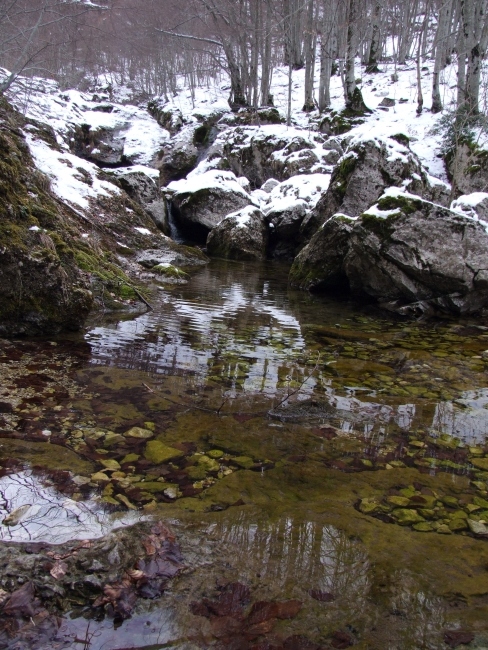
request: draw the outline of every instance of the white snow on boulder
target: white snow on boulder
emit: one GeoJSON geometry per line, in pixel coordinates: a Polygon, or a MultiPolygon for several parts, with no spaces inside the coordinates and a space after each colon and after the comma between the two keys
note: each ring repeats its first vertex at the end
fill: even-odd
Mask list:
{"type": "Polygon", "coordinates": [[[238,194],[251,200],[251,196],[242,187],[234,173],[226,171],[215,170],[211,170],[201,174],[189,174],[186,179],[171,182],[166,189],[172,193],[179,194],[194,193],[206,189],[217,189],[238,194]]]}

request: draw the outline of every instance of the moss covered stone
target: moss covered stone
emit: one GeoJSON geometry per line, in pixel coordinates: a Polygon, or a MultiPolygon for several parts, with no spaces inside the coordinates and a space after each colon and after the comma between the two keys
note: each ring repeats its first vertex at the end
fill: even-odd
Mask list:
{"type": "Polygon", "coordinates": [[[165,445],[162,441],[154,440],[147,443],[144,454],[146,459],[155,464],[161,464],[180,458],[184,455],[181,450],[165,445]]]}

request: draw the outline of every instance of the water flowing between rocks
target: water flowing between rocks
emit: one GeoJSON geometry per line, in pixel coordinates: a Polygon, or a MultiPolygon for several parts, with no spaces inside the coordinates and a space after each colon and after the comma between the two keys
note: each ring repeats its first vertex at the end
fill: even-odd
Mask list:
{"type": "MultiPolygon", "coordinates": [[[[117,536],[117,529],[132,537],[134,549],[155,520],[164,522],[174,534],[181,556],[161,595],[139,589],[127,617],[93,605],[107,581],[104,556],[90,567],[53,564],[44,569],[52,577],[73,571],[73,580],[85,583],[85,602],[63,582],[54,605],[65,615],[54,641],[14,647],[84,648],[94,650],[181,648],[444,648],[470,641],[475,648],[488,647],[486,628],[488,583],[488,385],[488,328],[476,320],[410,321],[391,318],[375,310],[289,289],[286,266],[213,262],[183,285],[158,287],[152,299],[153,311],[119,321],[112,313],[91,323],[84,336],[1,344],[0,444],[0,533],[10,556],[19,543],[34,545],[18,563],[20,574],[28,557],[43,545],[117,536]]],[[[9,592],[26,581],[6,572],[3,585],[9,592]]]]}

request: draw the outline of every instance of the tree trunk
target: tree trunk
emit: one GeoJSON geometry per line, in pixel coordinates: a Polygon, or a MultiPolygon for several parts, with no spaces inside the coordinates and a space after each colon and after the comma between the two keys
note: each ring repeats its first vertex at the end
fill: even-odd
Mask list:
{"type": "Polygon", "coordinates": [[[337,12],[338,8],[337,4],[337,0],[324,0],[323,13],[323,21],[321,39],[321,53],[320,57],[321,61],[320,81],[319,90],[319,110],[322,112],[331,103],[330,90],[330,81],[332,73],[333,62],[337,57],[337,25],[338,19],[337,12]]]}
{"type": "Polygon", "coordinates": [[[380,30],[382,9],[383,5],[383,0],[376,0],[375,3],[372,18],[372,26],[371,41],[369,51],[369,55],[366,70],[369,73],[375,73],[379,72],[378,66],[378,62],[381,50],[381,35],[380,30]]]}
{"type": "Polygon", "coordinates": [[[466,74],[464,101],[467,112],[471,115],[477,115],[479,112],[479,101],[480,81],[482,61],[486,53],[488,41],[488,0],[479,0],[472,9],[474,21],[474,38],[468,51],[468,60],[466,74]]]}
{"type": "Polygon", "coordinates": [[[314,110],[315,106],[313,98],[315,52],[316,48],[316,39],[314,31],[314,0],[307,0],[307,22],[304,42],[305,60],[305,96],[304,105],[302,110],[306,112],[310,112],[314,110]]]}
{"type": "Polygon", "coordinates": [[[346,109],[354,112],[363,113],[368,110],[364,102],[361,91],[356,85],[355,74],[355,58],[357,50],[357,26],[358,4],[360,0],[350,0],[347,28],[346,60],[345,65],[345,97],[346,109]]]}
{"type": "Polygon", "coordinates": [[[440,76],[441,70],[445,67],[447,55],[446,48],[448,44],[452,19],[453,0],[448,0],[443,2],[439,12],[438,24],[435,41],[435,61],[433,74],[432,97],[432,112],[435,113],[442,111],[443,107],[440,91],[440,76]]]}

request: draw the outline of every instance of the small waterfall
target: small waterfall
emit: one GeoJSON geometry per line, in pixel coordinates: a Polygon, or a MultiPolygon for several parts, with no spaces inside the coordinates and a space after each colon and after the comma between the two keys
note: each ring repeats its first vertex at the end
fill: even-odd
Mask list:
{"type": "Polygon", "coordinates": [[[171,239],[177,243],[182,244],[186,244],[188,241],[181,232],[178,226],[174,217],[172,202],[169,198],[167,202],[168,206],[168,223],[170,230],[170,235],[171,239]]]}

